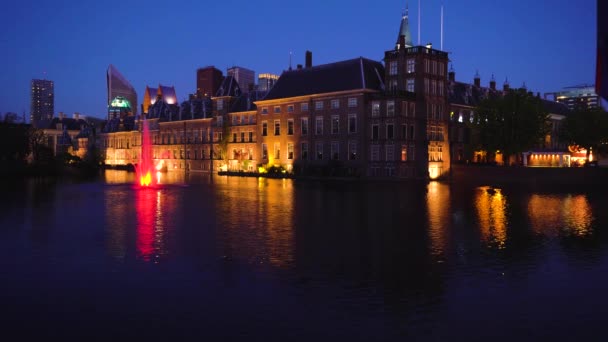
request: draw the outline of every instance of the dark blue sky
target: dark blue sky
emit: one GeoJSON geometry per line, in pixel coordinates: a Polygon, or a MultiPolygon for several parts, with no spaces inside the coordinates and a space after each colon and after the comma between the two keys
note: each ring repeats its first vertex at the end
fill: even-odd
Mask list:
{"type": "MultiPolygon", "coordinates": [[[[289,51],[293,51],[293,65],[303,62],[306,49],[313,51],[313,65],[362,56],[381,61],[384,51],[394,46],[405,1],[392,0],[384,1],[355,0],[343,1],[314,0],[300,1],[272,0],[242,1],[229,0],[217,1],[113,1],[70,1],[20,0],[3,4],[0,19],[3,27],[0,36],[0,81],[4,88],[0,95],[0,112],[12,111],[29,115],[29,83],[32,78],[46,78],[55,81],[55,112],[76,113],[99,117],[106,117],[106,71],[109,64],[114,64],[135,87],[140,102],[146,85],[174,85],[180,102],[196,89],[195,72],[198,67],[213,65],[224,71],[230,66],[239,65],[261,72],[280,73],[289,66],[289,51]]],[[[530,90],[543,93],[582,83],[593,83],[595,68],[596,26],[596,0],[521,0],[499,1],[473,0],[422,0],[421,43],[432,42],[437,49],[440,44],[440,4],[444,2],[444,50],[450,52],[457,80],[471,82],[477,69],[485,86],[493,73],[500,87],[507,76],[512,86],[521,86],[524,81],[530,90]]],[[[415,43],[418,35],[417,0],[409,1],[411,30],[415,43]]]]}

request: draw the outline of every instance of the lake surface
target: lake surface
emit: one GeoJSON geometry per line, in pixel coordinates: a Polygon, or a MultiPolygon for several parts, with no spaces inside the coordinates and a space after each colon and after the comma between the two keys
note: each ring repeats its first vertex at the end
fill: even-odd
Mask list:
{"type": "Polygon", "coordinates": [[[134,174],[109,170],[99,182],[37,181],[3,183],[0,204],[0,298],[3,314],[3,334],[17,333],[20,341],[31,338],[95,339],[246,340],[340,340],[355,341],[434,340],[604,340],[608,315],[608,197],[600,189],[558,190],[470,187],[440,183],[338,183],[193,175],[163,174],[159,188],[142,190],[132,185],[134,174]]]}

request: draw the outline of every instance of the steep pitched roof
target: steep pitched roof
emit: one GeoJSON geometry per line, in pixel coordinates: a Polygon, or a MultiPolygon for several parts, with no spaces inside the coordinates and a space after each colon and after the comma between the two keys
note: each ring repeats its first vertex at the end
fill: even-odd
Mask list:
{"type": "Polygon", "coordinates": [[[359,58],[321,65],[309,68],[293,70],[283,72],[276,83],[263,100],[267,100],[300,96],[350,90],[363,89],[384,90],[384,84],[383,78],[384,74],[384,67],[380,62],[374,61],[361,57],[359,58]]]}
{"type": "Polygon", "coordinates": [[[397,39],[397,44],[399,44],[400,38],[402,36],[404,36],[405,45],[408,46],[412,46],[412,39],[409,27],[408,8],[407,10],[407,6],[405,12],[402,16],[399,32],[397,39]]]}
{"type": "Polygon", "coordinates": [[[226,96],[230,96],[237,97],[241,95],[242,93],[239,85],[235,78],[229,75],[224,78],[224,79],[219,88],[216,94],[217,97],[226,96]]]}

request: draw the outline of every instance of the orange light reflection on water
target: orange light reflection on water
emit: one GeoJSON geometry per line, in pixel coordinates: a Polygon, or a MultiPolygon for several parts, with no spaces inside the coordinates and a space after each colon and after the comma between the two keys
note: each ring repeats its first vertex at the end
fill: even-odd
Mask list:
{"type": "Polygon", "coordinates": [[[551,236],[562,234],[580,236],[586,236],[592,232],[591,226],[593,219],[593,214],[592,209],[585,195],[568,195],[564,196],[546,195],[540,195],[536,194],[531,196],[528,202],[528,215],[533,229],[536,233],[551,236]]]}
{"type": "Polygon", "coordinates": [[[502,249],[506,248],[507,232],[508,220],[506,212],[507,208],[507,198],[502,194],[500,189],[495,189],[488,187],[481,187],[477,189],[475,196],[475,205],[478,217],[481,233],[481,237],[488,245],[498,249],[502,249]]]}
{"type": "Polygon", "coordinates": [[[446,224],[450,219],[449,215],[450,211],[450,189],[448,185],[433,181],[429,183],[427,190],[427,205],[429,224],[429,235],[431,244],[430,248],[433,255],[438,256],[445,253],[447,238],[446,224]]]}

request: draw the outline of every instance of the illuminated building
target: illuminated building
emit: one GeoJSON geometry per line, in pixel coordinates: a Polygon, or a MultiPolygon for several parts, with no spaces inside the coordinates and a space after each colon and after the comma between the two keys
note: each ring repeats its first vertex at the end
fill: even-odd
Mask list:
{"type": "Polygon", "coordinates": [[[113,65],[109,65],[107,72],[107,93],[108,115],[108,120],[112,119],[112,118],[129,116],[137,114],[137,94],[134,88],[118,70],[113,65]]]}
{"type": "MultiPolygon", "coordinates": [[[[501,90],[497,88],[493,74],[487,87],[482,86],[480,74],[476,73],[472,83],[460,82],[455,80],[455,72],[452,67],[448,73],[448,80],[447,87],[449,107],[449,123],[451,152],[452,160],[459,163],[472,162],[480,163],[491,162],[484,151],[474,151],[470,137],[474,134],[468,124],[473,122],[475,109],[480,102],[488,98],[503,96],[512,89],[506,79],[501,90]]],[[[533,150],[522,153],[522,166],[564,167],[570,165],[570,153],[568,153],[566,144],[560,140],[560,134],[562,123],[569,111],[566,105],[558,102],[541,99],[543,109],[548,113],[547,122],[551,128],[543,140],[533,150]]],[[[516,156],[512,156],[513,160],[507,161],[502,160],[502,155],[498,153],[495,161],[499,164],[510,163],[515,163],[516,156]]]]}
{"type": "Polygon", "coordinates": [[[31,107],[30,120],[34,125],[42,120],[49,120],[53,118],[54,114],[54,82],[49,80],[31,79],[31,94],[30,98],[31,102],[31,107]]]}
{"type": "Polygon", "coordinates": [[[266,92],[270,90],[274,85],[278,79],[280,77],[277,75],[268,73],[258,74],[258,90],[266,92]]]}
{"type": "Polygon", "coordinates": [[[574,110],[576,108],[596,108],[600,106],[600,98],[595,92],[595,87],[592,85],[579,85],[581,86],[566,87],[562,91],[544,94],[545,99],[553,100],[554,101],[565,104],[570,110],[574,110]]]}
{"type": "Polygon", "coordinates": [[[237,66],[233,66],[227,70],[227,75],[233,77],[241,87],[241,90],[245,93],[253,90],[255,85],[255,72],[249,69],[237,66]]]}
{"type": "Polygon", "coordinates": [[[57,117],[45,120],[41,120],[37,122],[37,128],[41,130],[44,136],[44,144],[52,150],[54,156],[63,153],[68,153],[83,158],[86,153],[88,145],[88,140],[90,132],[89,125],[84,119],[80,118],[79,114],[75,113],[73,118],[66,117],[61,111],[57,117]]]}
{"type": "Polygon", "coordinates": [[[222,72],[213,66],[208,66],[203,68],[199,68],[197,71],[197,97],[201,98],[206,97],[211,97],[216,93],[220,86],[222,82],[224,77],[222,72]]]}
{"type": "Polygon", "coordinates": [[[148,113],[149,107],[155,103],[158,98],[170,105],[176,104],[178,103],[176,94],[174,86],[164,86],[159,84],[158,88],[151,88],[147,86],[144,92],[144,96],[142,106],[142,113],[148,113]]]}

